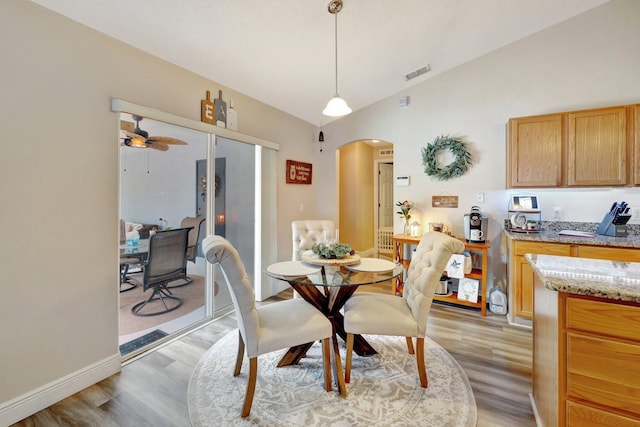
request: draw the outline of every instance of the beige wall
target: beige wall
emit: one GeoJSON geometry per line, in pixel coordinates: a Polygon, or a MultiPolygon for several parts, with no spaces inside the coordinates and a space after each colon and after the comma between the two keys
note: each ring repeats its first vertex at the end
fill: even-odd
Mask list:
{"type": "MultiPolygon", "coordinates": [[[[159,59],[150,56],[24,0],[5,0],[0,3],[1,98],[0,103],[0,172],[1,222],[4,226],[0,246],[0,263],[2,272],[0,322],[0,424],[5,424],[2,416],[16,400],[41,387],[47,387],[66,376],[82,372],[90,379],[119,365],[118,348],[118,116],[110,111],[110,98],[115,97],[195,120],[200,120],[200,101],[208,90],[223,89],[225,95],[233,98],[242,133],[279,143],[278,170],[284,171],[286,158],[313,163],[316,148],[312,139],[317,130],[309,124],[159,59]]],[[[278,175],[278,246],[282,261],[290,258],[290,222],[296,214],[298,204],[305,204],[306,213],[315,211],[314,185],[296,188],[285,185],[283,174],[278,175]]]]}

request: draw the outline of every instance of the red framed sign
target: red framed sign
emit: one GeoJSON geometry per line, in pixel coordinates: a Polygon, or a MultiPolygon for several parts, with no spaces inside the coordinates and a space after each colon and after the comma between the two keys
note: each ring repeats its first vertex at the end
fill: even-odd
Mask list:
{"type": "Polygon", "coordinates": [[[299,184],[312,184],[312,164],[291,160],[286,160],[286,183],[299,184]]]}

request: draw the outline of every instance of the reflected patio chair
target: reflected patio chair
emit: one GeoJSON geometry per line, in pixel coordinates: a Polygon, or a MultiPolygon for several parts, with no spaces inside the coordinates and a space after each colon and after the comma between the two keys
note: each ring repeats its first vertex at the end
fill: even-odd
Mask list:
{"type": "MultiPolygon", "coordinates": [[[[143,257],[142,255],[134,255],[130,254],[125,256],[121,256],[119,261],[120,269],[120,285],[119,292],[125,292],[134,289],[139,283],[129,276],[133,272],[140,272],[141,270],[140,264],[141,264],[143,257]]],[[[125,243],[126,238],[125,221],[120,218],[120,244],[125,243]]]]}
{"type": "Polygon", "coordinates": [[[241,413],[242,418],[248,416],[250,412],[256,385],[258,364],[258,356],[281,349],[316,341],[322,340],[322,349],[324,369],[324,382],[326,391],[332,391],[330,364],[330,338],[332,334],[332,326],[327,317],[310,304],[302,299],[292,299],[257,307],[253,287],[245,271],[244,266],[236,250],[223,237],[214,235],[205,238],[202,245],[207,261],[220,266],[232,298],[235,310],[239,332],[238,352],[233,376],[239,376],[245,352],[249,360],[249,374],[244,402],[241,413]]]}
{"type": "MultiPolygon", "coordinates": [[[[181,228],[189,228],[191,229],[188,235],[187,256],[188,261],[195,263],[197,252],[197,245],[201,227],[205,220],[205,217],[185,217],[181,222],[181,228]]],[[[185,274],[181,281],[167,287],[171,289],[185,286],[193,282],[193,279],[185,274]]]]}
{"type": "Polygon", "coordinates": [[[416,360],[420,382],[423,389],[428,386],[424,357],[424,340],[426,333],[428,317],[436,287],[451,255],[460,254],[466,249],[464,243],[441,232],[432,231],[425,234],[420,240],[409,268],[401,297],[387,294],[356,294],[347,301],[344,308],[344,328],[347,333],[347,343],[345,363],[345,382],[350,382],[354,334],[365,334],[405,336],[409,354],[414,354],[413,337],[416,337],[416,360]]]}
{"type": "Polygon", "coordinates": [[[186,272],[188,234],[191,228],[181,228],[164,231],[159,231],[150,237],[148,255],[143,267],[143,288],[145,292],[150,289],[154,290],[148,299],[137,304],[132,307],[132,314],[139,316],[152,316],[175,310],[182,304],[181,299],[172,294],[167,285],[171,282],[185,278],[186,272]],[[152,308],[147,311],[142,311],[147,306],[152,308]]]}

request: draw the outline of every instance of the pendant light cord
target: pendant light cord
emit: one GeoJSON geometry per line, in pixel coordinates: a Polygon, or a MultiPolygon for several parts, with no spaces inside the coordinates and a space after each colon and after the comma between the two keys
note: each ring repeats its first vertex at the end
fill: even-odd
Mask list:
{"type": "Polygon", "coordinates": [[[337,19],[338,12],[337,10],[334,14],[334,22],[335,38],[334,36],[335,44],[335,93],[337,97],[338,95],[338,40],[337,19]]]}

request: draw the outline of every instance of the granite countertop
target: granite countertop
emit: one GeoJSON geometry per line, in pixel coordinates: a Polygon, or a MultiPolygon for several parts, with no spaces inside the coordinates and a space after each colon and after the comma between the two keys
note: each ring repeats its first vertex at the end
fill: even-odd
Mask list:
{"type": "Polygon", "coordinates": [[[533,233],[527,232],[527,233],[505,230],[505,233],[509,239],[539,242],[572,244],[594,246],[622,247],[623,248],[640,248],[640,226],[636,225],[628,225],[628,237],[614,237],[599,235],[595,233],[599,223],[547,222],[542,222],[541,231],[533,233]],[[582,237],[558,234],[562,230],[572,230],[584,232],[593,233],[594,237],[582,237]]]}
{"type": "Polygon", "coordinates": [[[554,291],[599,297],[608,299],[640,303],[640,263],[625,262],[582,258],[546,255],[526,254],[525,257],[534,271],[543,282],[546,288],[554,291]]]}

